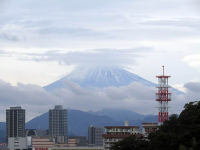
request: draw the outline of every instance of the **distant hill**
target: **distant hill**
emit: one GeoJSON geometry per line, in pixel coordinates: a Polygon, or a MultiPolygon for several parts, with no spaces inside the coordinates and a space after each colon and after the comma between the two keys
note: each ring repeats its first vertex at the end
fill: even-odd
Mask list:
{"type": "Polygon", "coordinates": [[[48,112],[46,113],[45,113],[41,115],[34,118],[28,122],[26,124],[26,129],[39,129],[44,130],[49,128],[48,124],[49,122],[48,112]]]}
{"type": "MultiPolygon", "coordinates": [[[[109,125],[110,122],[112,122],[112,120],[110,117],[106,116],[101,116],[95,115],[90,113],[77,110],[68,110],[68,131],[70,136],[76,135],[87,136],[88,132],[88,127],[91,125],[97,126],[104,127],[105,124],[109,125]]],[[[48,113],[46,113],[31,120],[26,124],[26,128],[33,129],[48,129],[48,113]]]]}
{"type": "Polygon", "coordinates": [[[111,108],[113,109],[103,109],[99,111],[95,112],[90,112],[96,115],[100,115],[101,116],[103,115],[111,117],[113,120],[117,121],[132,120],[143,120],[145,117],[145,115],[142,115],[138,113],[128,110],[124,109],[115,109],[111,108]]]}
{"type": "Polygon", "coordinates": [[[4,122],[0,122],[0,142],[5,142],[6,140],[6,123],[4,122]]]}
{"type": "MultiPolygon", "coordinates": [[[[96,112],[85,112],[77,110],[68,110],[68,130],[69,136],[87,136],[88,134],[88,128],[90,125],[102,127],[112,125],[124,125],[124,120],[128,120],[130,121],[130,125],[141,125],[142,122],[150,122],[154,121],[155,122],[157,121],[157,117],[152,115],[143,115],[130,111],[123,110],[119,110],[115,109],[116,110],[108,110],[104,111],[104,110],[96,112]],[[119,118],[116,116],[119,115],[119,118]]],[[[45,113],[33,119],[26,124],[26,128],[33,129],[48,129],[48,113],[45,113]]]]}

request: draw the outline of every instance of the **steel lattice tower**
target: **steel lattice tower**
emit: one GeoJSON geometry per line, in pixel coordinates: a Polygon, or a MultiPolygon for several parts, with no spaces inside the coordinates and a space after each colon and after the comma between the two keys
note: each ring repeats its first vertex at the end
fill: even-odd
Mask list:
{"type": "Polygon", "coordinates": [[[171,93],[169,93],[168,89],[170,88],[168,84],[168,78],[171,76],[166,76],[164,73],[164,66],[162,66],[163,68],[163,75],[159,76],[155,76],[158,78],[158,84],[157,89],[158,87],[158,92],[156,94],[156,102],[157,100],[159,104],[158,111],[159,109],[158,118],[159,125],[164,124],[162,123],[166,120],[168,120],[168,102],[171,101],[171,93]]]}

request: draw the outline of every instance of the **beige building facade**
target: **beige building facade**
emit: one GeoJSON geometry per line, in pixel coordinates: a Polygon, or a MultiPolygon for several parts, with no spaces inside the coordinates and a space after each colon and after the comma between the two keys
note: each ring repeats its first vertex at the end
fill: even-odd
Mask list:
{"type": "Polygon", "coordinates": [[[139,129],[141,127],[137,126],[106,126],[104,127],[105,129],[105,134],[103,136],[104,150],[109,150],[112,145],[117,142],[125,138],[130,136],[131,135],[141,136],[139,129]]]}

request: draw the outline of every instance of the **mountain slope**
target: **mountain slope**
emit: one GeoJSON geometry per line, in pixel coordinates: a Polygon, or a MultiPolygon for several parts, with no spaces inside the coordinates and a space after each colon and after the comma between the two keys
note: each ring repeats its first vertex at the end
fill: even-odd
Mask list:
{"type": "MultiPolygon", "coordinates": [[[[90,125],[102,127],[107,126],[124,125],[124,121],[126,120],[130,121],[130,125],[141,125],[142,122],[148,122],[157,121],[157,117],[152,115],[142,115],[131,111],[119,110],[115,109],[115,110],[100,111],[93,113],[95,112],[85,112],[77,110],[68,110],[68,132],[69,136],[87,136],[88,134],[88,128],[90,125]],[[119,118],[115,115],[117,114],[122,114],[119,118]],[[130,116],[125,116],[130,112],[130,116]]],[[[28,122],[27,121],[26,128],[29,129],[48,129],[48,113],[45,113],[35,118],[28,122]]]]}
{"type": "Polygon", "coordinates": [[[101,116],[103,115],[111,117],[113,120],[118,121],[133,120],[143,120],[145,116],[146,115],[142,115],[138,113],[128,110],[122,109],[102,109],[102,110],[95,112],[91,112],[95,114],[95,115],[99,115],[101,116]]]}
{"type": "Polygon", "coordinates": [[[87,68],[89,69],[83,68],[78,68],[73,71],[68,75],[59,80],[54,82],[51,84],[44,87],[45,89],[50,91],[59,88],[67,88],[67,86],[65,83],[65,81],[71,81],[75,83],[76,83],[82,87],[87,88],[101,88],[113,86],[117,87],[122,86],[126,86],[133,82],[138,82],[148,86],[155,86],[155,84],[149,81],[142,78],[137,75],[123,69],[118,68],[114,67],[98,67],[96,68],[87,68]]]}
{"type": "Polygon", "coordinates": [[[45,113],[41,115],[34,118],[28,122],[26,124],[26,128],[29,129],[38,129],[45,130],[49,128],[48,124],[49,122],[49,118],[48,114],[49,116],[48,112],[46,113],[45,113]]]}
{"type": "MultiPolygon", "coordinates": [[[[104,127],[104,125],[109,125],[109,124],[112,120],[110,117],[106,116],[101,116],[95,115],[90,113],[77,110],[68,110],[68,131],[70,136],[74,135],[78,135],[87,136],[88,132],[88,127],[91,125],[104,127]]],[[[48,112],[47,112],[33,119],[28,122],[27,121],[26,128],[29,129],[48,129],[48,112]]]]}
{"type": "Polygon", "coordinates": [[[2,122],[0,122],[0,142],[6,142],[6,123],[2,122]]]}

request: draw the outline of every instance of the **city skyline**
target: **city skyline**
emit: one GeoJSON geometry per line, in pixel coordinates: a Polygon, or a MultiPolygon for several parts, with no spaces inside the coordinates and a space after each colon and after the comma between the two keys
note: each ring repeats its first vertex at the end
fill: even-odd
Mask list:
{"type": "Polygon", "coordinates": [[[43,87],[65,76],[75,69],[82,68],[103,66],[108,67],[117,67],[125,69],[142,77],[152,82],[157,83],[156,76],[162,73],[162,65],[166,65],[166,73],[172,76],[169,81],[170,85],[177,89],[185,92],[185,94],[178,95],[172,94],[172,108],[170,108],[171,113],[179,113],[186,102],[197,100],[199,96],[200,84],[200,34],[199,29],[200,21],[200,13],[199,9],[200,3],[196,0],[165,0],[161,1],[151,0],[126,0],[122,1],[118,0],[87,0],[83,1],[79,0],[59,1],[50,0],[44,1],[34,0],[23,0],[19,1],[7,0],[1,0],[0,5],[0,87],[1,91],[0,96],[1,103],[0,110],[1,121],[5,121],[4,110],[10,106],[20,105],[28,111],[27,120],[48,111],[49,108],[58,103],[62,105],[66,108],[78,109],[86,111],[96,111],[101,109],[110,107],[117,108],[122,108],[146,114],[157,114],[154,88],[134,83],[124,87],[109,87],[99,91],[89,91],[69,81],[69,89],[62,90],[58,90],[52,93],[43,89],[43,87]],[[145,95],[141,92],[145,89],[145,95]]]}

